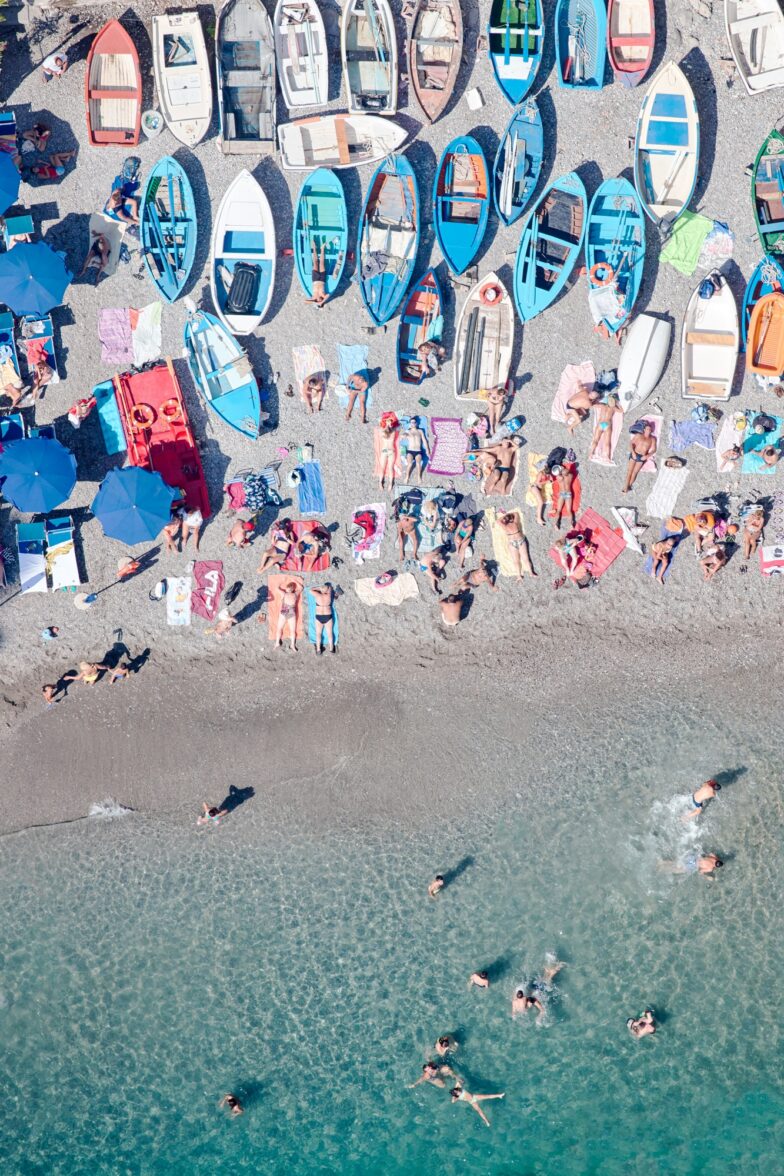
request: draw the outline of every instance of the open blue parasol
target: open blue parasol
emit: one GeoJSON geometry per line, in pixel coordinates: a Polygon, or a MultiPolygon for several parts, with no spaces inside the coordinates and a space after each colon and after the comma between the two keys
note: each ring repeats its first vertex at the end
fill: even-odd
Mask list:
{"type": "Polygon", "coordinates": [[[0,479],[2,483],[1,493],[20,511],[31,513],[43,513],[54,509],[68,498],[76,482],[76,462],[73,454],[58,441],[51,438],[40,437],[19,440],[5,444],[0,455],[0,479]]]}
{"type": "Polygon", "coordinates": [[[0,215],[4,214],[17,200],[20,183],[20,174],[11,156],[3,151],[0,155],[0,215]]]}
{"type": "Polygon", "coordinates": [[[60,304],[72,277],[61,255],[44,242],[19,243],[0,257],[0,302],[6,305],[16,316],[44,314],[60,304]]]}
{"type": "Polygon", "coordinates": [[[130,546],[155,539],[170,519],[172,502],[180,493],[165,483],[160,474],[136,467],[127,467],[119,470],[113,470],[106,476],[92,504],[92,513],[99,519],[105,535],[120,540],[130,546]]]}

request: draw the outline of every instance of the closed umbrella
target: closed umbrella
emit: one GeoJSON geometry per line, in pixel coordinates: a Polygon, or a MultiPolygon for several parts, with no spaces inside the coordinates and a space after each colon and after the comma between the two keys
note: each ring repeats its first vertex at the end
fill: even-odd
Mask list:
{"type": "Polygon", "coordinates": [[[0,215],[4,214],[7,210],[16,200],[18,195],[20,182],[20,174],[11,157],[8,153],[0,153],[0,215]]]}
{"type": "Polygon", "coordinates": [[[0,303],[4,304],[16,315],[44,314],[60,304],[72,277],[62,256],[44,242],[20,243],[0,257],[0,303]]]}
{"type": "Polygon", "coordinates": [[[38,437],[19,440],[5,444],[0,455],[0,475],[3,496],[22,512],[41,513],[54,509],[68,498],[76,482],[76,462],[73,454],[55,439],[38,437]]]}
{"type": "Polygon", "coordinates": [[[155,539],[171,518],[171,503],[181,493],[165,483],[159,473],[135,467],[127,467],[119,470],[112,470],[103,481],[92,505],[92,512],[99,519],[105,535],[121,540],[129,546],[155,539]]]}

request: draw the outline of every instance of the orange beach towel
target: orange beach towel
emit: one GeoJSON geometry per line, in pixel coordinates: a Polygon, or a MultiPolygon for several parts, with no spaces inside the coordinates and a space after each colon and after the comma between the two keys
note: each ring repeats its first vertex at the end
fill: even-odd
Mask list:
{"type": "Polygon", "coordinates": [[[271,574],[268,578],[268,597],[267,606],[268,636],[270,641],[275,642],[278,620],[280,615],[282,590],[285,585],[291,582],[297,583],[299,590],[296,605],[296,639],[302,638],[304,631],[304,582],[301,577],[285,574],[271,574]]]}

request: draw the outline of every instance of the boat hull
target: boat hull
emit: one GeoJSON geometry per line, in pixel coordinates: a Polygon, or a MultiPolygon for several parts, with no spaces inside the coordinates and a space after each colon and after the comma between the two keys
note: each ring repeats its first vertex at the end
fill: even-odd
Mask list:
{"type": "Polygon", "coordinates": [[[699,118],[693,93],[685,76],[678,66],[670,61],[656,75],[642,104],[638,120],[635,147],[635,184],[646,214],[657,225],[671,225],[686,208],[694,192],[698,170],[700,138],[699,118]]]}
{"type": "Polygon", "coordinates": [[[422,112],[430,123],[434,123],[448,106],[459,73],[462,56],[464,32],[460,0],[419,0],[412,22],[408,51],[408,58],[413,91],[422,112]]]}
{"type": "Polygon", "coordinates": [[[609,0],[607,21],[607,43],[609,60],[616,79],[629,88],[635,87],[643,80],[651,66],[655,47],[655,17],[653,0],[609,0]]]}
{"type": "Polygon", "coordinates": [[[771,257],[765,257],[758,263],[745,289],[741,315],[741,350],[746,350],[749,323],[753,309],[761,298],[776,291],[784,290],[784,270],[779,262],[771,257]]]}
{"type": "Polygon", "coordinates": [[[617,369],[618,386],[616,393],[624,412],[634,412],[651,395],[661,378],[667,364],[672,336],[672,326],[669,321],[649,314],[641,314],[635,317],[628,330],[623,346],[617,369]]]}
{"type": "Polygon", "coordinates": [[[325,28],[316,0],[278,0],[274,15],[275,47],[279,80],[285,103],[290,110],[311,106],[326,106],[329,99],[329,60],[325,28]]]}
{"type": "Polygon", "coordinates": [[[730,397],[736,368],[740,337],[738,311],[732,292],[725,278],[716,270],[709,276],[718,286],[710,299],[700,298],[701,282],[692,294],[684,316],[681,343],[682,377],[682,396],[687,399],[726,401],[730,397]]]}
{"type": "Polygon", "coordinates": [[[359,262],[359,283],[362,300],[375,324],[382,325],[392,317],[401,302],[412,276],[419,242],[419,197],[416,179],[412,167],[403,155],[382,161],[370,181],[359,226],[356,251],[359,262]],[[377,259],[386,259],[381,270],[377,259]]]}
{"type": "Polygon", "coordinates": [[[521,216],[533,196],[541,173],[544,144],[543,126],[539,109],[535,99],[531,98],[514,111],[499,145],[494,164],[493,175],[493,196],[497,214],[506,225],[511,225],[521,216]]]}
{"type": "Polygon", "coordinates": [[[583,183],[575,173],[569,173],[557,180],[545,191],[530,213],[523,229],[516,257],[514,279],[514,295],[521,322],[530,321],[552,304],[564,289],[576,264],[583,245],[586,223],[587,197],[583,183]]]}
{"type": "Polygon", "coordinates": [[[440,343],[443,331],[443,296],[435,270],[429,269],[415,284],[401,313],[397,335],[396,358],[398,378],[401,383],[417,386],[423,382],[428,373],[427,365],[418,354],[418,347],[427,342],[440,343]]]}
{"type": "Polygon", "coordinates": [[[585,242],[585,251],[589,285],[589,303],[597,329],[602,329],[609,335],[616,335],[627,323],[640,290],[645,262],[645,220],[636,190],[627,180],[619,178],[603,182],[594,195],[589,208],[585,242]]]}
{"type": "Polygon", "coordinates": [[[198,230],[193,193],[187,176],[180,164],[170,156],[165,156],[155,165],[146,183],[140,209],[140,236],[146,268],[160,295],[168,302],[173,302],[180,296],[188,280],[195,257],[198,230]]]}
{"type": "Polygon", "coordinates": [[[559,87],[573,89],[597,90],[603,87],[606,62],[607,19],[604,0],[558,0],[555,13],[557,72],[559,87]]]}
{"type": "Polygon", "coordinates": [[[185,145],[192,148],[204,138],[211,124],[213,102],[211,74],[202,27],[197,12],[187,12],[171,15],[153,16],[152,25],[153,59],[156,87],[161,112],[172,134],[185,145]]]}
{"type": "Polygon", "coordinates": [[[377,163],[400,148],[407,138],[407,132],[393,120],[373,115],[318,115],[277,127],[282,169],[290,171],[310,171],[320,167],[336,169],[377,163]]]}
{"type": "Polygon", "coordinates": [[[192,377],[209,407],[227,424],[244,435],[255,440],[259,436],[260,404],[259,388],[244,351],[233,336],[216,317],[203,311],[195,311],[190,314],[185,327],[184,336],[187,358],[192,377]]]}
{"type": "Polygon", "coordinates": [[[275,52],[272,25],[262,0],[228,0],[218,14],[215,37],[216,72],[220,129],[218,144],[222,153],[227,155],[266,154],[274,151],[276,120],[276,79],[275,52]]]}
{"type": "Polygon", "coordinates": [[[779,380],[784,369],[784,293],[780,291],[769,293],[758,300],[751,314],[748,332],[748,341],[746,355],[746,367],[749,372],[770,379],[779,380]]]}
{"type": "Polygon", "coordinates": [[[138,54],[132,39],[119,21],[113,20],[104,26],[94,38],[87,60],[85,78],[85,97],[88,139],[91,146],[123,145],[134,146],[139,142],[142,99],[142,82],[138,54]]]}
{"type": "Polygon", "coordinates": [[[394,20],[387,0],[347,0],[341,19],[341,53],[344,79],[348,98],[348,111],[353,114],[372,113],[382,115],[394,115],[398,108],[398,54],[394,20]]]}
{"type": "Polygon", "coordinates": [[[487,30],[488,52],[495,77],[501,91],[510,103],[516,107],[532,88],[542,60],[545,30],[541,0],[493,0],[487,30]]]}
{"type": "Polygon", "coordinates": [[[506,385],[510,369],[514,339],[514,312],[511,298],[497,274],[492,272],[472,286],[461,309],[456,329],[454,376],[455,397],[459,400],[486,400],[485,391],[506,385]]]}
{"type": "Polygon", "coordinates": [[[440,160],[435,179],[433,200],[435,229],[441,250],[449,268],[455,274],[462,274],[477,256],[486,231],[489,213],[489,177],[486,159],[479,143],[470,136],[460,136],[448,144],[440,160]]]}

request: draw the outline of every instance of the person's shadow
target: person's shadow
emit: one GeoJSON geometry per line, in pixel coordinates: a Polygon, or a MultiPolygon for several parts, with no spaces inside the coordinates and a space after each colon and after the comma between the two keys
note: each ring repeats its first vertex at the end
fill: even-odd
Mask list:
{"type": "Polygon", "coordinates": [[[255,796],[255,789],[251,786],[241,789],[233,785],[229,789],[227,796],[220,803],[219,808],[224,810],[228,813],[232,813],[244,803],[255,796]]]}
{"type": "Polygon", "coordinates": [[[133,674],[137,674],[146,665],[150,657],[151,651],[148,646],[141,653],[136,655],[128,661],[128,669],[133,674]]]}
{"type": "Polygon", "coordinates": [[[468,869],[475,864],[475,860],[473,856],[467,855],[452,869],[443,873],[442,875],[445,887],[449,886],[459,878],[468,869]]]}
{"type": "Polygon", "coordinates": [[[116,669],[122,657],[130,656],[130,651],[123,641],[116,641],[112,647],[106,652],[101,660],[110,670],[116,669]]]}

